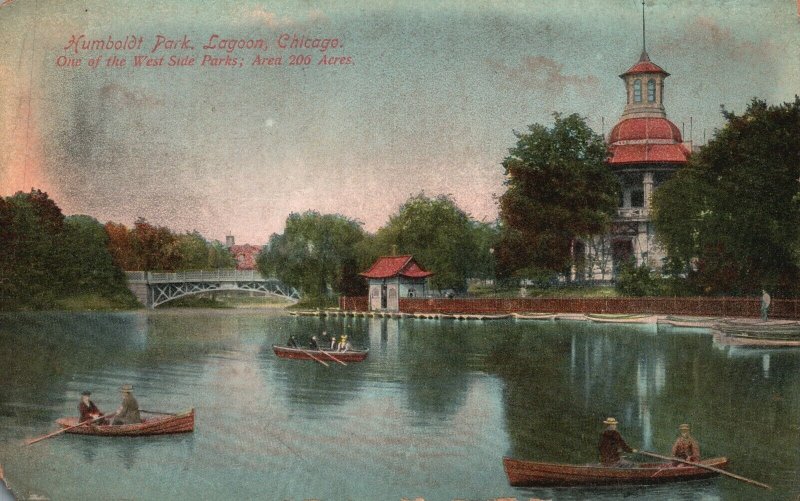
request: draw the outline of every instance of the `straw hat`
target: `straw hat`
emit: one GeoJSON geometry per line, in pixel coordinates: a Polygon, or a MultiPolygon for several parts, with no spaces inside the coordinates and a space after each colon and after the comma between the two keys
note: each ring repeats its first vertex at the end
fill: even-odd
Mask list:
{"type": "Polygon", "coordinates": [[[691,427],[687,424],[682,424],[679,426],[679,430],[687,430],[687,432],[690,428],[691,427]]]}
{"type": "Polygon", "coordinates": [[[132,385],[128,384],[125,384],[120,387],[120,391],[123,392],[131,393],[133,390],[132,385]]]}
{"type": "Polygon", "coordinates": [[[609,425],[617,425],[618,423],[618,421],[613,417],[608,417],[607,419],[603,421],[604,424],[609,425]]]}

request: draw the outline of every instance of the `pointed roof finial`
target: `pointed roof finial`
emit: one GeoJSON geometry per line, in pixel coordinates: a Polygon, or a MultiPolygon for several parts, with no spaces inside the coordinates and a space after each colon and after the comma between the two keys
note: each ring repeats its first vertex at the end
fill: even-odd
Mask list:
{"type": "Polygon", "coordinates": [[[642,0],[642,27],[643,49],[643,54],[646,54],[646,47],[645,26],[645,0],[642,0]]]}

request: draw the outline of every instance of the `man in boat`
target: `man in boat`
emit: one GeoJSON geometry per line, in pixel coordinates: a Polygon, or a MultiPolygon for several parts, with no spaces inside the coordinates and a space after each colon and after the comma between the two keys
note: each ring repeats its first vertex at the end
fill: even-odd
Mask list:
{"type": "Polygon", "coordinates": [[[600,457],[600,461],[603,466],[616,467],[628,467],[633,464],[621,459],[621,452],[637,452],[637,450],[630,447],[625,441],[616,428],[618,423],[614,417],[609,417],[602,422],[607,426],[601,435],[601,439],[598,446],[600,457]]]}
{"type": "Polygon", "coordinates": [[[297,344],[295,337],[292,335],[291,334],[287,342],[287,346],[293,348],[297,348],[298,345],[297,344]]]}
{"type": "Polygon", "coordinates": [[[337,344],[336,337],[335,335],[331,335],[330,338],[330,350],[333,351],[337,349],[337,344]]]}
{"type": "MultiPolygon", "coordinates": [[[[689,434],[690,426],[687,424],[681,424],[679,427],[680,435],[676,440],[671,451],[671,456],[691,462],[698,462],[700,459],[700,450],[698,442],[689,434]]],[[[683,463],[674,462],[677,465],[682,465],[683,463]]]]}
{"type": "MultiPolygon", "coordinates": [[[[90,398],[91,392],[87,391],[82,391],[81,398],[78,408],[80,415],[79,422],[89,421],[102,415],[102,413],[90,398]]],[[[107,420],[103,419],[94,422],[94,424],[107,424],[107,420]]]]}
{"type": "Polygon", "coordinates": [[[131,384],[125,384],[120,389],[123,395],[123,399],[122,404],[117,411],[113,423],[114,425],[129,424],[137,424],[141,422],[141,417],[137,400],[133,397],[131,384]]]}
{"type": "Polygon", "coordinates": [[[767,291],[762,289],[761,303],[760,305],[761,313],[761,317],[762,321],[766,322],[768,318],[768,312],[771,302],[771,298],[767,291]]]}
{"type": "Polygon", "coordinates": [[[319,350],[318,341],[317,343],[317,338],[314,334],[311,339],[309,343],[309,349],[312,350],[319,350]]]}

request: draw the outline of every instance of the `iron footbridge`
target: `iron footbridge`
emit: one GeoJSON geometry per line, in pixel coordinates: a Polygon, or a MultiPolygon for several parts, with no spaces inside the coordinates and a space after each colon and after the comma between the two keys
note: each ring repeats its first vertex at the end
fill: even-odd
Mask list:
{"type": "Polygon", "coordinates": [[[287,286],[274,277],[265,277],[256,271],[238,270],[194,270],[169,273],[158,272],[130,271],[126,272],[129,287],[143,305],[151,309],[170,301],[187,296],[212,292],[242,291],[256,293],[283,298],[292,302],[297,302],[300,298],[300,294],[295,288],[287,286]]]}

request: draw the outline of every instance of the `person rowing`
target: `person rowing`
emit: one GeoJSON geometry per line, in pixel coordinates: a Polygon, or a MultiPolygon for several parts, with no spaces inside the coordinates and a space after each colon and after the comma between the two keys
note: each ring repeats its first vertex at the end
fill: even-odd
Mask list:
{"type": "MultiPolygon", "coordinates": [[[[82,392],[80,401],[78,407],[80,417],[79,418],[79,422],[91,421],[101,416],[103,414],[90,398],[91,392],[87,390],[82,392]]],[[[107,419],[95,420],[93,424],[104,425],[108,424],[107,419]]]]}
{"type": "Polygon", "coordinates": [[[609,417],[602,422],[607,426],[601,435],[601,439],[598,446],[600,457],[600,461],[603,466],[614,467],[629,467],[634,464],[621,458],[621,452],[637,452],[637,450],[630,447],[617,430],[618,421],[614,417],[609,417]]]}

